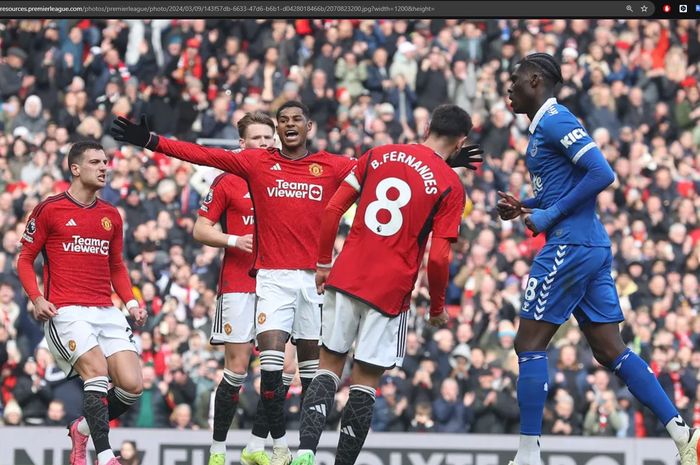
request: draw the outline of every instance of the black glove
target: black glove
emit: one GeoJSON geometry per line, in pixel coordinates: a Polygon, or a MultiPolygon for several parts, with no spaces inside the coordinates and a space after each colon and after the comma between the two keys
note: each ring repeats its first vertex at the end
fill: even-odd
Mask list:
{"type": "Polygon", "coordinates": [[[121,116],[114,120],[110,129],[110,132],[113,138],[118,141],[124,141],[137,146],[144,147],[154,150],[158,144],[157,136],[151,134],[146,120],[146,116],[142,115],[138,125],[121,116]]]}
{"type": "Polygon", "coordinates": [[[448,165],[453,168],[460,167],[465,167],[472,170],[476,170],[477,166],[473,163],[483,163],[483,157],[481,156],[484,152],[479,145],[471,145],[461,148],[460,151],[455,155],[447,160],[448,165]]]}

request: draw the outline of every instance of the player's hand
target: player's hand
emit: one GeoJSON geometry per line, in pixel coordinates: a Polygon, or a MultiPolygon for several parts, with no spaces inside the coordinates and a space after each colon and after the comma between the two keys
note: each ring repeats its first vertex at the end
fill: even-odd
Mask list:
{"type": "Polygon", "coordinates": [[[534,236],[537,236],[540,232],[534,223],[532,219],[532,215],[533,214],[529,213],[523,216],[523,219],[524,223],[528,229],[532,232],[534,236]]]}
{"type": "Polygon", "coordinates": [[[144,308],[138,307],[133,307],[129,309],[129,313],[132,318],[135,322],[137,326],[143,326],[147,320],[148,314],[147,310],[144,308]]]}
{"type": "Polygon", "coordinates": [[[113,120],[110,132],[113,138],[118,141],[124,141],[137,146],[143,147],[147,147],[151,138],[151,134],[146,120],[146,116],[142,115],[139,123],[137,124],[132,122],[128,119],[120,116],[117,119],[113,120]]]}
{"type": "Polygon", "coordinates": [[[525,216],[523,218],[525,224],[533,233],[535,235],[548,230],[559,221],[562,216],[562,214],[556,204],[546,209],[536,209],[528,210],[524,209],[525,216]]]}
{"type": "Polygon", "coordinates": [[[473,170],[477,169],[476,163],[482,163],[483,159],[482,155],[484,152],[479,145],[469,145],[471,146],[462,147],[457,154],[447,160],[448,165],[453,168],[460,167],[464,167],[473,170]]]}
{"type": "Polygon", "coordinates": [[[428,324],[434,327],[441,327],[449,321],[449,315],[446,310],[443,309],[441,313],[439,315],[435,316],[431,316],[428,321],[428,324]]]}
{"type": "Polygon", "coordinates": [[[35,300],[34,305],[35,308],[34,313],[36,319],[40,321],[46,321],[54,317],[58,314],[56,307],[52,303],[47,301],[42,295],[35,300]]]}
{"type": "Polygon", "coordinates": [[[253,234],[247,234],[239,237],[236,241],[235,247],[247,253],[252,253],[253,249],[253,234]]]}
{"type": "Polygon", "coordinates": [[[325,290],[325,284],[327,280],[330,273],[330,268],[317,268],[315,277],[317,292],[320,295],[324,294],[325,290]]]}
{"type": "Polygon", "coordinates": [[[511,220],[518,217],[522,212],[523,208],[521,202],[510,193],[505,193],[501,191],[497,191],[498,194],[501,198],[497,204],[497,210],[501,219],[505,221],[511,220]]]}

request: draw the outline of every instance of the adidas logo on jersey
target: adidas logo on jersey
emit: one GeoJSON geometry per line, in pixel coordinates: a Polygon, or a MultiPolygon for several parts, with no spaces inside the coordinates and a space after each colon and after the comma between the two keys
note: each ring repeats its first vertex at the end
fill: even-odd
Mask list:
{"type": "Polygon", "coordinates": [[[279,163],[275,163],[270,169],[274,171],[280,171],[282,170],[280,165],[279,163]]]}
{"type": "Polygon", "coordinates": [[[326,408],[325,404],[318,404],[310,407],[309,410],[315,411],[319,413],[323,416],[325,417],[326,415],[326,408]]]}
{"type": "Polygon", "coordinates": [[[71,218],[65,225],[65,226],[72,227],[77,226],[77,224],[74,219],[71,218]]]}

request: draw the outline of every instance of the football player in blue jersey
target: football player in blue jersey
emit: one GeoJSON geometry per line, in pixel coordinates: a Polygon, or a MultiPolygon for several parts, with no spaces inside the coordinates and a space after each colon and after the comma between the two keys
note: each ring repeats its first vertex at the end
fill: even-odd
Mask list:
{"type": "Polygon", "coordinates": [[[546,347],[559,327],[574,314],[597,360],[621,378],[635,397],[652,411],[665,426],[678,448],[682,465],[698,465],[697,448],[700,430],[690,429],[663,390],[652,371],[640,357],[625,346],[619,332],[619,323],[624,320],[612,275],[612,257],[610,240],[596,213],[596,196],[615,181],[615,175],[600,150],[573,114],[554,99],[556,85],[562,80],[560,67],[550,54],[536,53],[521,59],[511,77],[512,83],[508,91],[513,111],[518,114],[527,114],[531,121],[526,163],[531,176],[534,197],[519,201],[508,193],[499,192],[498,212],[503,220],[510,220],[522,215],[526,226],[535,234],[546,233],[547,243],[534,260],[524,294],[515,346],[520,368],[517,390],[521,421],[519,449],[512,465],[541,465],[539,439],[548,384],[546,347]]]}

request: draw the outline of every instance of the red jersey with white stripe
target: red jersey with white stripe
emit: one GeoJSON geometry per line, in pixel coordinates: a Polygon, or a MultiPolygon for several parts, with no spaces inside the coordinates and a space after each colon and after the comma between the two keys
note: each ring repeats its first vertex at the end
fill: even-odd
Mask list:
{"type": "Polygon", "coordinates": [[[359,159],[356,170],[345,180],[360,192],[358,206],[350,233],[330,272],[326,286],[365,302],[386,315],[395,316],[409,309],[411,295],[430,233],[434,236],[453,241],[457,239],[465,203],[464,188],[458,176],[439,155],[425,145],[396,144],[379,147],[369,151],[359,159]]]}
{"type": "MultiPolygon", "coordinates": [[[[203,200],[199,210],[199,215],[221,225],[222,231],[227,234],[233,234],[240,236],[254,233],[254,219],[253,208],[247,184],[244,180],[231,174],[223,173],[214,180],[209,191],[203,200]]],[[[232,293],[250,293],[255,292],[255,280],[249,275],[254,263],[254,255],[233,247],[225,248],[224,258],[221,268],[218,289],[219,294],[232,293]]]]}
{"type": "Polygon", "coordinates": [[[234,153],[223,149],[204,147],[195,144],[159,137],[157,150],[183,160],[202,165],[212,166],[241,177],[247,182],[254,207],[256,239],[254,250],[256,269],[315,269],[318,252],[319,231],[323,210],[340,184],[356,164],[356,160],[321,151],[296,160],[285,157],[277,148],[259,149],[247,149],[234,153]]]}
{"type": "Polygon", "coordinates": [[[90,205],[82,205],[72,198],[69,193],[65,192],[48,198],[35,207],[30,217],[21,240],[22,245],[21,254],[28,257],[32,263],[38,254],[42,253],[44,260],[43,274],[44,288],[44,297],[58,308],[70,305],[93,306],[112,306],[112,286],[110,265],[121,264],[123,247],[123,227],[122,220],[116,208],[103,200],[97,199],[90,205]]]}

